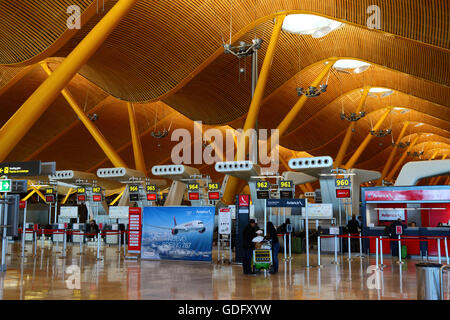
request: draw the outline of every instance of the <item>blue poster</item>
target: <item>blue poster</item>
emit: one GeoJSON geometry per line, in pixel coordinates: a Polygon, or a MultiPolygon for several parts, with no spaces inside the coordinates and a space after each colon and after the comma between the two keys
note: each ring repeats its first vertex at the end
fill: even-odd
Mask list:
{"type": "Polygon", "coordinates": [[[141,251],[141,259],[163,260],[167,259],[174,260],[207,261],[212,261],[212,247],[215,211],[215,207],[158,207],[155,206],[151,207],[144,207],[143,214],[142,246],[141,251]]]}

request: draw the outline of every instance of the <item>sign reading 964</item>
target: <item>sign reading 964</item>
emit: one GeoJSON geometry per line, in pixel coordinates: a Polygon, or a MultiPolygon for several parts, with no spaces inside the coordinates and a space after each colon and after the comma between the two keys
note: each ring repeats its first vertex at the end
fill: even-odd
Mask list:
{"type": "Polygon", "coordinates": [[[199,189],[199,184],[197,183],[188,183],[187,187],[188,191],[198,191],[199,189]]]}
{"type": "Polygon", "coordinates": [[[350,178],[337,178],[335,181],[335,186],[339,188],[342,187],[349,187],[351,185],[350,178]]]}
{"type": "Polygon", "coordinates": [[[266,181],[260,180],[259,182],[258,180],[256,186],[258,190],[268,190],[270,186],[268,181],[266,181]]]}

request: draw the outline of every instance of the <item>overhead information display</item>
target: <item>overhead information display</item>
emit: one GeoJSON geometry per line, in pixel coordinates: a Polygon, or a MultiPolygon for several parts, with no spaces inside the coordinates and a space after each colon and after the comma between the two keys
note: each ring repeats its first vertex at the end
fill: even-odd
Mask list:
{"type": "Polygon", "coordinates": [[[156,192],[157,190],[157,189],[156,185],[146,185],[146,191],[147,193],[156,192]]]}
{"type": "Polygon", "coordinates": [[[199,184],[197,183],[188,183],[187,186],[188,191],[198,191],[199,189],[199,184]]]}
{"type": "Polygon", "coordinates": [[[128,188],[129,188],[129,192],[132,193],[138,193],[139,191],[139,185],[129,185],[128,188]]]}
{"type": "Polygon", "coordinates": [[[338,188],[347,187],[347,188],[351,185],[350,178],[336,178],[335,182],[335,186],[338,188]]]}
{"type": "Polygon", "coordinates": [[[216,191],[220,189],[220,187],[218,183],[208,183],[208,191],[216,191]]]}
{"type": "Polygon", "coordinates": [[[10,177],[21,176],[39,176],[41,173],[41,161],[30,161],[26,162],[18,162],[0,163],[0,175],[5,175],[10,177]]]}

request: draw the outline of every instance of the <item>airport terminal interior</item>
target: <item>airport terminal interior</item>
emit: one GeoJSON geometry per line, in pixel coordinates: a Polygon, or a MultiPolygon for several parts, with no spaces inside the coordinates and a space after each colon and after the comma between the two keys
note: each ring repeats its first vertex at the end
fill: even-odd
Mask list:
{"type": "Polygon", "coordinates": [[[450,2],[446,0],[110,0],[23,0],[0,2],[0,232],[1,237],[0,300],[449,300],[450,174],[450,2]]]}

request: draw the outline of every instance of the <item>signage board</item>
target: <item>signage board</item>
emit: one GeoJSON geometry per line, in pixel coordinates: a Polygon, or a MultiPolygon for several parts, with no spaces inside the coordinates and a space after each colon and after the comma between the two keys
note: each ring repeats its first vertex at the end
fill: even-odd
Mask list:
{"type": "Polygon", "coordinates": [[[239,206],[242,207],[249,207],[250,203],[250,199],[249,195],[239,195],[238,202],[239,200],[239,206]]]}
{"type": "Polygon", "coordinates": [[[82,194],[83,195],[77,195],[77,202],[81,203],[86,201],[86,195],[82,194]]]}
{"type": "Polygon", "coordinates": [[[199,200],[200,196],[199,198],[199,192],[189,192],[188,195],[188,199],[191,201],[195,200],[199,200]]]}
{"type": "Polygon", "coordinates": [[[139,185],[128,185],[129,193],[138,193],[139,191],[139,185]]]}
{"type": "Polygon", "coordinates": [[[306,197],[315,197],[315,192],[305,192],[304,195],[306,197]]]}
{"type": "Polygon", "coordinates": [[[109,207],[109,218],[112,219],[128,219],[129,217],[129,207],[127,206],[111,206],[113,207],[109,207]]]}
{"type": "Polygon", "coordinates": [[[416,188],[412,188],[408,190],[365,190],[365,195],[364,197],[366,201],[375,201],[379,202],[388,201],[447,201],[450,199],[450,188],[447,186],[439,186],[439,188],[427,189],[423,186],[421,186],[416,188]]]}
{"type": "MultiPolygon", "coordinates": [[[[308,218],[313,219],[331,219],[333,218],[333,214],[332,205],[331,203],[308,203],[307,210],[308,208],[308,218]]],[[[303,207],[302,210],[302,217],[305,217],[305,212],[303,207]]]]}
{"type": "Polygon", "coordinates": [[[295,196],[293,196],[293,191],[291,190],[280,190],[280,198],[283,199],[291,199],[295,196]]]}
{"type": "Polygon", "coordinates": [[[293,181],[291,180],[281,180],[279,183],[279,188],[282,189],[286,189],[290,190],[294,188],[293,181]]]}
{"type": "Polygon", "coordinates": [[[214,226],[215,210],[215,206],[202,206],[196,207],[184,206],[164,207],[151,206],[143,208],[142,252],[141,259],[164,260],[212,261],[212,246],[214,226]]]}
{"type": "Polygon", "coordinates": [[[330,227],[329,230],[329,234],[332,235],[339,235],[339,227],[330,227]]]}
{"type": "Polygon", "coordinates": [[[305,207],[306,203],[306,199],[268,199],[266,202],[266,206],[269,207],[305,207]]]}
{"type": "Polygon", "coordinates": [[[86,188],[84,187],[78,187],[77,189],[77,193],[80,194],[86,193],[86,188]]]}
{"type": "Polygon", "coordinates": [[[60,209],[60,213],[59,217],[64,218],[77,218],[78,216],[78,207],[76,206],[62,206],[60,209]]]}
{"type": "Polygon", "coordinates": [[[187,186],[187,190],[190,191],[198,191],[199,189],[199,184],[197,183],[188,183],[187,186]]]}
{"type": "Polygon", "coordinates": [[[24,176],[37,176],[41,175],[41,161],[30,161],[26,162],[18,162],[0,163],[0,175],[5,175],[9,177],[24,176]]]}
{"type": "Polygon", "coordinates": [[[269,190],[270,186],[269,182],[268,181],[260,180],[256,182],[256,186],[257,190],[269,190]]]}
{"type": "Polygon", "coordinates": [[[400,218],[401,220],[405,220],[405,209],[403,208],[396,209],[392,208],[394,209],[379,209],[378,212],[378,218],[379,220],[388,221],[394,221],[400,218]]]}
{"type": "Polygon", "coordinates": [[[101,193],[102,189],[101,191],[101,187],[92,187],[92,192],[95,193],[101,193]]]}
{"type": "Polygon", "coordinates": [[[217,183],[208,183],[208,191],[218,191],[220,189],[220,185],[217,183]]]}
{"type": "Polygon", "coordinates": [[[396,226],[396,234],[398,235],[402,235],[403,228],[401,227],[403,226],[396,226]]]}
{"type": "Polygon", "coordinates": [[[129,221],[128,228],[129,229],[128,234],[128,252],[133,253],[140,253],[141,249],[142,225],[142,208],[136,208],[130,207],[128,217],[129,221]]]}
{"type": "Polygon", "coordinates": [[[267,190],[258,190],[256,191],[257,199],[270,199],[270,192],[267,190]]]}
{"type": "Polygon", "coordinates": [[[223,234],[230,235],[232,226],[231,227],[232,219],[231,210],[228,208],[221,208],[219,209],[218,218],[218,232],[219,234],[223,234]]]}
{"type": "Polygon", "coordinates": [[[139,194],[137,193],[130,193],[129,196],[130,201],[134,202],[139,201],[139,194]]]}
{"type": "Polygon", "coordinates": [[[102,196],[100,195],[93,195],[93,201],[96,202],[101,202],[102,200],[102,196]]]}
{"type": "Polygon", "coordinates": [[[220,198],[220,193],[217,191],[213,191],[215,192],[208,192],[208,196],[209,200],[219,200],[220,198]]]}
{"type": "Polygon", "coordinates": [[[350,189],[336,189],[336,198],[340,199],[343,198],[349,198],[351,197],[350,193],[350,189]]]}
{"type": "Polygon", "coordinates": [[[7,179],[5,180],[0,180],[0,192],[4,193],[8,193],[11,192],[11,188],[12,188],[11,184],[11,180],[7,179]]]}
{"type": "Polygon", "coordinates": [[[157,194],[155,193],[148,193],[147,196],[147,200],[150,201],[156,201],[157,199],[157,194]]]}
{"type": "Polygon", "coordinates": [[[146,185],[146,192],[148,193],[152,193],[157,191],[157,189],[156,185],[146,185]]]}
{"type": "Polygon", "coordinates": [[[48,204],[53,204],[55,202],[55,198],[54,195],[46,195],[45,197],[47,205],[48,204]]]}
{"type": "Polygon", "coordinates": [[[54,194],[55,192],[53,188],[48,188],[46,189],[45,190],[45,194],[48,194],[46,195],[50,194],[54,194]]]}
{"type": "Polygon", "coordinates": [[[19,208],[21,209],[25,209],[27,204],[27,201],[20,201],[19,204],[19,208]]]}
{"type": "Polygon", "coordinates": [[[350,178],[336,178],[335,183],[335,187],[338,188],[348,188],[352,185],[351,184],[350,178]]]}

